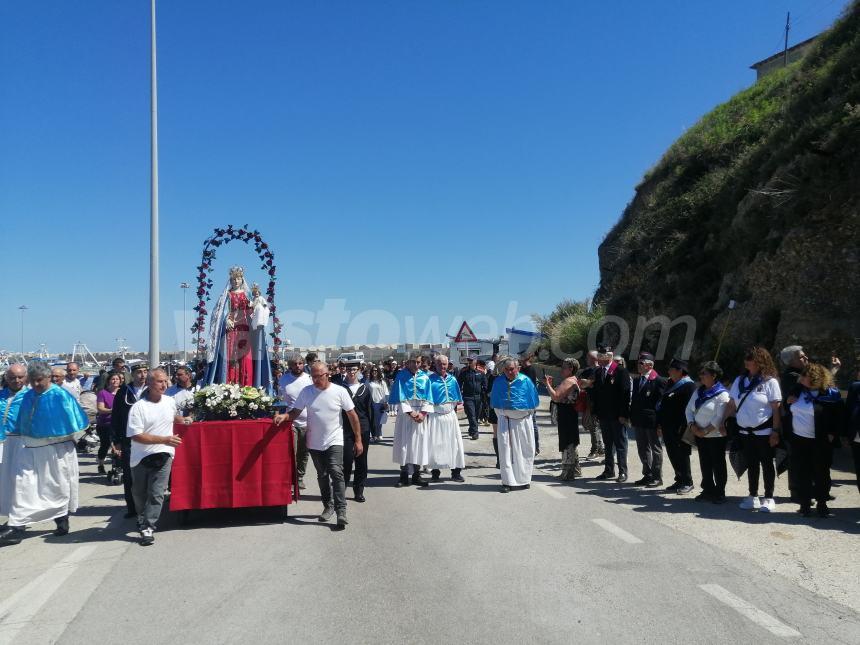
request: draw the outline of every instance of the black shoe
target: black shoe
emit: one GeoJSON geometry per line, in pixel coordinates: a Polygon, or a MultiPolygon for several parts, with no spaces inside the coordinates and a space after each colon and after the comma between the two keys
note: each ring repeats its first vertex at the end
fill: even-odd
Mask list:
{"type": "Polygon", "coordinates": [[[462,475],[460,469],[453,469],[452,472],[451,480],[455,482],[459,482],[460,483],[465,482],[465,480],[462,475]]]}
{"type": "Polygon", "coordinates": [[[25,532],[25,528],[21,527],[10,527],[6,526],[0,533],[0,546],[13,545],[19,544],[23,539],[25,532]]]}
{"type": "Polygon", "coordinates": [[[437,469],[433,469],[431,472],[431,482],[437,483],[436,482],[441,482],[441,471],[437,469]]]}
{"type": "Polygon", "coordinates": [[[69,519],[67,514],[66,516],[59,518],[55,520],[56,528],[53,533],[56,536],[63,536],[69,534],[69,519]]]}
{"type": "Polygon", "coordinates": [[[662,480],[658,479],[657,479],[649,481],[646,485],[645,483],[646,488],[657,488],[662,486],[663,484],[662,480]]]}
{"type": "Polygon", "coordinates": [[[618,476],[616,481],[619,483],[623,483],[627,481],[628,477],[627,474],[623,473],[618,476]]]}
{"type": "Polygon", "coordinates": [[[423,479],[420,474],[421,473],[417,472],[412,475],[411,479],[411,483],[417,486],[424,488],[429,486],[429,482],[423,479]]]}
{"type": "Polygon", "coordinates": [[[645,486],[649,484],[652,480],[648,477],[644,477],[634,482],[633,485],[640,486],[645,486]]]}
{"type": "Polygon", "coordinates": [[[680,489],[682,485],[681,483],[677,481],[663,489],[667,492],[673,493],[678,491],[679,487],[680,489]]]}
{"type": "Polygon", "coordinates": [[[477,440],[479,439],[479,435],[477,434],[473,434],[475,435],[470,435],[470,440],[477,440]]]}
{"type": "Polygon", "coordinates": [[[299,478],[298,482],[298,486],[299,490],[305,490],[306,488],[306,486],[303,480],[303,478],[299,478]]]}
{"type": "Polygon", "coordinates": [[[826,504],[827,503],[818,503],[816,508],[816,512],[819,518],[827,518],[832,517],[830,510],[826,504]]]}
{"type": "Polygon", "coordinates": [[[100,463],[97,468],[97,474],[101,474],[102,475],[106,474],[106,470],[104,464],[100,463]]]}
{"type": "Polygon", "coordinates": [[[405,471],[401,471],[399,479],[395,486],[398,488],[407,487],[411,484],[410,483],[408,475],[405,471]]]}
{"type": "Polygon", "coordinates": [[[330,505],[329,506],[325,506],[323,512],[319,516],[317,521],[324,522],[330,520],[335,513],[334,507],[330,505]]]}
{"type": "Polygon", "coordinates": [[[827,501],[835,501],[836,498],[832,495],[828,494],[827,497],[827,501]]]}
{"type": "Polygon", "coordinates": [[[345,529],[348,522],[345,510],[337,512],[337,527],[341,530],[345,529]]]}
{"type": "Polygon", "coordinates": [[[710,500],[715,504],[723,504],[727,501],[725,495],[716,495],[710,500]]]}
{"type": "Polygon", "coordinates": [[[711,493],[703,491],[697,495],[694,499],[697,501],[711,501],[715,498],[711,493]]]}
{"type": "Polygon", "coordinates": [[[361,489],[354,489],[354,501],[358,502],[359,503],[363,503],[367,500],[363,494],[363,490],[361,489]]]}
{"type": "Polygon", "coordinates": [[[808,517],[812,516],[813,512],[812,511],[811,504],[801,504],[797,512],[804,517],[808,517]]]}
{"type": "Polygon", "coordinates": [[[153,544],[155,540],[154,535],[152,529],[142,529],[140,532],[141,535],[140,540],[140,546],[149,546],[153,544]]]}
{"type": "Polygon", "coordinates": [[[681,485],[676,488],[674,492],[680,495],[684,495],[690,493],[694,489],[692,485],[681,485]]]}
{"type": "Polygon", "coordinates": [[[614,479],[616,475],[612,472],[605,471],[599,475],[594,478],[597,480],[602,480],[600,481],[614,479]]]}

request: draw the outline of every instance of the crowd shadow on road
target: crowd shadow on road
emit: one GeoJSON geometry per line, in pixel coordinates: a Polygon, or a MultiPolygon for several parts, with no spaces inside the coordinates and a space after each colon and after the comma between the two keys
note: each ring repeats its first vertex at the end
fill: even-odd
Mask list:
{"type": "Polygon", "coordinates": [[[561,482],[549,474],[533,478],[538,480],[547,479],[575,489],[580,492],[604,498],[607,502],[631,507],[633,511],[643,513],[691,514],[705,519],[733,521],[753,525],[770,525],[779,524],[791,526],[807,525],[817,530],[842,532],[856,535],[860,534],[860,508],[841,508],[833,510],[833,516],[828,518],[804,517],[795,512],[797,505],[786,499],[777,498],[777,512],[771,514],[744,510],[738,508],[741,497],[727,497],[725,504],[715,504],[709,501],[701,501],[694,499],[699,489],[688,495],[679,495],[665,492],[660,489],[650,489],[628,483],[620,483],[613,481],[597,481],[589,477],[579,478],[570,482],[561,482]]]}
{"type": "Polygon", "coordinates": [[[134,519],[124,519],[122,509],[115,507],[84,506],[79,508],[70,518],[71,532],[65,536],[55,536],[49,532],[45,538],[45,542],[52,543],[86,543],[109,542],[137,542],[136,533],[129,536],[129,529],[134,527],[134,519]],[[75,528],[76,517],[83,516],[88,517],[109,516],[107,524],[100,526],[94,526],[79,530],[75,528]]]}

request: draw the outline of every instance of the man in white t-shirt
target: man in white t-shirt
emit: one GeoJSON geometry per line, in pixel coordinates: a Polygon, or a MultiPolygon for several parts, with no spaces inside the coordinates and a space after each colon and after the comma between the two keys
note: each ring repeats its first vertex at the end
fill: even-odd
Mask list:
{"type": "MultiPolygon", "coordinates": [[[[288,371],[280,378],[278,386],[279,392],[279,397],[286,405],[287,410],[292,409],[295,401],[302,389],[312,384],[311,376],[305,371],[305,361],[299,353],[294,353],[287,358],[288,371]]],[[[296,437],[296,468],[298,476],[298,485],[301,490],[306,488],[303,480],[306,470],[308,459],[308,450],[306,441],[307,413],[304,409],[292,424],[296,437]]]]}
{"type": "Polygon", "coordinates": [[[66,374],[65,378],[61,384],[61,387],[73,395],[76,401],[80,402],[80,398],[82,391],[82,386],[79,377],[79,373],[80,369],[78,363],[74,362],[68,362],[66,368],[66,374]]]}
{"type": "Polygon", "coordinates": [[[344,446],[343,435],[342,412],[347,415],[355,438],[354,453],[357,458],[363,451],[360,425],[351,397],[345,388],[329,382],[329,373],[327,365],[319,360],[311,365],[312,384],[303,388],[294,402],[292,410],[287,414],[279,414],[274,417],[274,424],[279,425],[285,420],[296,421],[303,411],[307,411],[307,425],[306,440],[310,455],[315,467],[324,508],[318,521],[328,521],[336,512],[338,529],[344,529],[347,524],[343,450],[344,446]]]}
{"type": "Polygon", "coordinates": [[[154,369],[147,374],[147,387],[145,396],[132,405],[128,416],[127,435],[131,440],[130,461],[132,473],[132,492],[137,512],[142,547],[154,543],[154,531],[161,512],[165,492],[168,485],[175,447],[181,444],[181,438],[173,433],[173,423],[191,424],[191,418],[179,416],[174,398],[165,395],[168,385],[168,374],[163,369],[154,369]]]}
{"type": "Polygon", "coordinates": [[[194,395],[196,388],[193,384],[192,374],[189,368],[183,366],[178,368],[175,373],[176,380],[177,384],[169,387],[164,394],[174,399],[179,414],[183,416],[189,416],[193,405],[194,395]]]}

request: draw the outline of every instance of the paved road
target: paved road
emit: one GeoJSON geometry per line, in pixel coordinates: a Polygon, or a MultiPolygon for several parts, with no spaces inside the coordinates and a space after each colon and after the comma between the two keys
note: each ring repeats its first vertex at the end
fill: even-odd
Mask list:
{"type": "Polygon", "coordinates": [[[86,505],[73,521],[73,534],[61,539],[39,530],[21,545],[0,550],[0,643],[242,643],[246,642],[459,643],[654,643],[778,642],[853,643],[860,641],[860,620],[854,610],[815,593],[731,550],[710,544],[585,487],[562,486],[545,470],[539,470],[530,490],[501,495],[488,433],[477,442],[467,442],[466,484],[444,482],[427,489],[395,489],[389,446],[370,447],[371,478],[366,504],[349,504],[350,526],[341,533],[315,521],[320,505],[312,477],[304,500],[291,507],[287,523],[263,511],[200,513],[184,528],[166,515],[154,547],[139,548],[130,522],[123,520],[118,491],[95,479],[92,458],[81,459],[86,505]]]}

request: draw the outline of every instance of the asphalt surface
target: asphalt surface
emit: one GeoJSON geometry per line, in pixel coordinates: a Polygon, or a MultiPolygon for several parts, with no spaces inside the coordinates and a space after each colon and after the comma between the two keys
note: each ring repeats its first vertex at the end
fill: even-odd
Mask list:
{"type": "MultiPolygon", "coordinates": [[[[687,526],[672,526],[655,513],[636,512],[629,487],[584,481],[570,487],[555,480],[551,431],[542,436],[544,450],[531,489],[500,495],[488,427],[477,442],[467,441],[466,483],[456,484],[447,479],[426,489],[395,489],[396,471],[390,459],[390,441],[370,447],[371,476],[364,504],[348,502],[349,528],[339,532],[315,519],[321,508],[311,465],[303,500],[290,507],[287,522],[270,510],[194,512],[185,526],[166,510],[153,547],[138,546],[132,520],[122,519],[121,490],[103,484],[92,457],[81,457],[83,507],[72,520],[72,534],[59,539],[50,535],[51,526],[39,525],[21,545],[0,549],[0,643],[244,643],[248,642],[455,643],[688,643],[753,642],[860,643],[860,618],[849,602],[838,602],[738,549],[734,542],[700,538],[687,526]]],[[[743,533],[745,522],[695,516],[696,526],[712,522],[714,535],[743,533]]],[[[841,530],[854,550],[841,566],[857,579],[856,532],[841,530]]],[[[596,463],[585,474],[598,474],[596,463]]]]}

